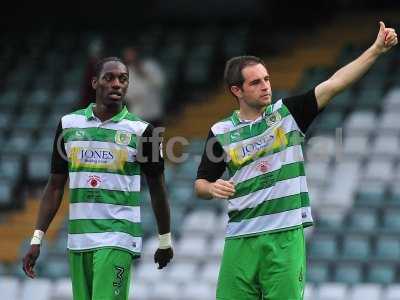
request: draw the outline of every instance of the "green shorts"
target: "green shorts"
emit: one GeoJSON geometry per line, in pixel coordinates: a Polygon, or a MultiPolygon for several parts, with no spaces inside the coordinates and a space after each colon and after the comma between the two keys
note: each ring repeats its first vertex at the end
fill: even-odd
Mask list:
{"type": "Polygon", "coordinates": [[[69,260],[72,283],[74,300],[127,300],[128,298],[130,280],[132,256],[129,252],[117,249],[109,248],[96,249],[98,250],[81,252],[73,251],[69,251],[69,260]]]}
{"type": "Polygon", "coordinates": [[[222,300],[302,300],[304,292],[306,265],[305,245],[303,228],[284,231],[240,238],[226,239],[225,244],[218,281],[217,290],[217,299],[222,300]]]}

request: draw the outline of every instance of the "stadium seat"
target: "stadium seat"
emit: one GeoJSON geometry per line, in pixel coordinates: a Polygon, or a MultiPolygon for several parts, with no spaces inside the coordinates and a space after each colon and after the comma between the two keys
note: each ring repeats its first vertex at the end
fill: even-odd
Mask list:
{"type": "Polygon", "coordinates": [[[52,285],[50,281],[51,280],[43,279],[35,279],[34,281],[30,280],[25,280],[22,286],[21,295],[21,300],[32,300],[32,295],[35,295],[34,299],[37,300],[51,300],[52,292],[52,285]]]}
{"type": "Polygon", "coordinates": [[[371,132],[375,130],[375,124],[377,124],[377,119],[375,113],[371,111],[359,111],[351,114],[347,120],[345,122],[345,128],[346,132],[361,133],[367,133],[371,132]]]}
{"type": "Polygon", "coordinates": [[[316,294],[317,289],[315,285],[310,283],[307,283],[305,287],[304,294],[304,300],[311,300],[316,299],[317,295],[316,294]]]}
{"type": "Polygon", "coordinates": [[[143,241],[142,252],[142,257],[141,261],[145,260],[152,261],[154,254],[154,253],[158,247],[159,243],[159,240],[157,236],[151,236],[143,241]]]}
{"type": "MultiPolygon", "coordinates": [[[[376,156],[377,157],[394,158],[398,155],[400,148],[399,140],[397,136],[393,136],[393,134],[389,134],[391,135],[386,135],[378,136],[373,143],[372,148],[372,155],[376,156]]],[[[399,113],[398,117],[399,119],[400,115],[399,113]]]]}
{"type": "Polygon", "coordinates": [[[386,185],[384,182],[370,181],[362,181],[359,185],[357,195],[357,200],[355,204],[360,206],[373,207],[379,207],[383,205],[385,199],[386,185]]]}
{"type": "Polygon", "coordinates": [[[315,235],[310,242],[309,250],[309,254],[310,258],[315,259],[330,259],[334,260],[338,255],[338,247],[337,242],[335,236],[329,235],[315,235]]]}
{"type": "Polygon", "coordinates": [[[315,161],[311,160],[305,165],[306,169],[307,179],[310,184],[314,184],[318,186],[321,186],[325,184],[326,180],[326,179],[330,177],[331,169],[331,168],[328,162],[322,161],[315,161]]]}
{"type": "Polygon", "coordinates": [[[194,197],[192,185],[188,185],[182,184],[176,185],[175,183],[169,190],[169,197],[171,198],[171,202],[180,205],[189,205],[191,201],[192,198],[194,197]]]}
{"type": "Polygon", "coordinates": [[[357,260],[365,260],[369,258],[370,257],[371,249],[370,245],[369,240],[368,238],[363,236],[348,235],[344,237],[343,244],[343,249],[342,256],[344,259],[357,260]]]}
{"type": "Polygon", "coordinates": [[[9,207],[13,202],[13,200],[11,196],[12,194],[12,190],[14,185],[13,181],[8,180],[0,179],[0,206],[5,207],[9,207]]]}
{"type": "Polygon", "coordinates": [[[360,282],[362,282],[362,272],[361,267],[359,264],[353,263],[345,263],[341,262],[337,264],[336,263],[336,268],[334,276],[334,281],[339,283],[350,284],[356,284],[360,282]]]}
{"type": "Polygon", "coordinates": [[[370,209],[366,209],[358,208],[360,209],[356,209],[349,213],[350,220],[348,229],[351,231],[362,232],[372,232],[377,229],[378,223],[377,215],[376,214],[374,210],[370,209]]]}
{"type": "Polygon", "coordinates": [[[375,181],[388,182],[392,179],[393,169],[393,161],[392,161],[388,159],[375,159],[369,161],[366,166],[363,173],[363,180],[375,181]]]}
{"type": "Polygon", "coordinates": [[[128,299],[131,300],[151,300],[152,288],[148,284],[144,282],[136,281],[131,280],[128,299]]]}
{"type": "MultiPolygon", "coordinates": [[[[392,206],[394,208],[399,208],[400,206],[400,187],[397,183],[397,178],[396,181],[392,185],[390,191],[390,195],[386,198],[387,202],[384,204],[392,206]]],[[[400,177],[400,168],[398,168],[397,174],[398,176],[396,177],[400,177]]]]}
{"type": "Polygon", "coordinates": [[[327,282],[329,283],[323,283],[319,286],[318,290],[317,297],[316,297],[312,299],[325,300],[345,300],[347,295],[347,289],[346,285],[339,283],[331,283],[327,282]]]}
{"type": "Polygon", "coordinates": [[[32,136],[30,132],[24,131],[14,131],[10,137],[8,141],[4,146],[2,150],[3,153],[24,154],[25,154],[31,145],[32,141],[32,136]]]}
{"type": "Polygon", "coordinates": [[[211,241],[209,251],[210,251],[208,255],[212,257],[213,259],[221,257],[224,247],[224,238],[218,236],[211,241]]]}
{"type": "Polygon", "coordinates": [[[158,284],[154,284],[151,289],[151,299],[154,300],[165,300],[176,299],[180,296],[181,291],[180,287],[172,281],[160,281],[156,283],[158,284]]]}
{"type": "MultiPolygon", "coordinates": [[[[342,228],[344,225],[344,220],[345,216],[341,210],[334,209],[330,208],[325,208],[318,210],[318,215],[315,214],[314,217],[318,231],[323,232],[329,234],[340,232],[342,228]]],[[[314,202],[314,198],[310,198],[313,200],[314,202]]]]}
{"type": "Polygon", "coordinates": [[[394,284],[396,285],[391,285],[387,287],[385,292],[384,293],[384,297],[383,295],[382,300],[396,300],[400,299],[400,284],[394,284]]]}
{"type": "Polygon", "coordinates": [[[199,278],[202,282],[206,282],[212,285],[216,285],[217,283],[220,265],[220,260],[210,260],[205,264],[203,265],[199,272],[199,278]]]}
{"type": "Polygon", "coordinates": [[[189,261],[184,262],[177,260],[168,268],[166,276],[168,277],[168,279],[173,281],[176,283],[187,283],[191,281],[196,281],[197,276],[196,275],[198,274],[197,269],[197,265],[193,262],[187,262],[189,261]]]}
{"type": "Polygon", "coordinates": [[[380,286],[376,284],[358,284],[353,287],[350,291],[350,297],[347,299],[354,300],[364,299],[373,300],[381,300],[382,290],[381,286],[380,286]]]}
{"type": "Polygon", "coordinates": [[[11,155],[4,155],[2,156],[2,160],[0,162],[0,177],[4,177],[6,179],[11,181],[15,181],[19,180],[22,173],[23,163],[23,157],[19,155],[15,155],[9,154],[11,155]]]}
{"type": "Polygon", "coordinates": [[[33,181],[34,182],[41,182],[46,181],[49,175],[50,171],[50,159],[48,155],[45,155],[40,153],[38,154],[35,153],[31,154],[28,160],[27,173],[29,180],[33,181]]]}
{"type": "MultiPolygon", "coordinates": [[[[137,281],[151,284],[155,284],[156,282],[160,282],[162,278],[164,278],[166,273],[166,269],[160,270],[157,269],[157,265],[156,265],[153,260],[148,262],[141,262],[133,272],[132,281],[135,282],[137,281]]],[[[154,255],[154,251],[152,254],[154,255]]]]}
{"type": "Polygon", "coordinates": [[[398,233],[400,232],[400,217],[399,219],[400,214],[400,210],[396,209],[389,209],[384,212],[383,221],[383,229],[381,229],[385,232],[398,233]]]}
{"type": "Polygon", "coordinates": [[[400,112],[398,111],[390,111],[388,112],[383,114],[380,119],[378,124],[378,128],[379,132],[386,134],[398,134],[400,131],[400,126],[398,121],[399,119],[400,112]]]}
{"type": "Polygon", "coordinates": [[[215,228],[216,224],[216,216],[214,212],[210,210],[196,210],[189,214],[188,214],[183,222],[182,227],[184,234],[190,234],[207,233],[212,234],[215,228]]]}
{"type": "Polygon", "coordinates": [[[20,282],[17,278],[13,277],[4,276],[0,276],[0,284],[1,298],[4,299],[19,299],[20,293],[20,282]]]}
{"type": "Polygon", "coordinates": [[[69,278],[62,278],[57,280],[56,280],[54,284],[53,285],[53,297],[56,298],[51,300],[68,300],[72,299],[72,286],[71,279],[69,278]]]}
{"type": "Polygon", "coordinates": [[[41,266],[41,275],[42,277],[46,277],[50,279],[57,279],[65,277],[68,277],[70,273],[69,270],[69,266],[68,261],[66,257],[62,257],[64,258],[47,258],[45,262],[42,262],[41,266]]]}
{"type": "Polygon", "coordinates": [[[359,94],[357,97],[358,100],[356,104],[359,109],[375,111],[380,107],[381,103],[383,97],[381,88],[374,88],[370,86],[369,86],[362,88],[359,94]]]}
{"type": "Polygon", "coordinates": [[[400,111],[400,88],[398,87],[393,87],[393,88],[389,90],[385,97],[383,102],[383,106],[384,112],[396,112],[400,111]]]}
{"type": "Polygon", "coordinates": [[[389,260],[396,261],[400,259],[400,242],[398,238],[392,237],[379,237],[376,242],[376,250],[375,257],[380,260],[389,260]]]}
{"type": "Polygon", "coordinates": [[[176,247],[176,252],[177,256],[179,255],[182,259],[186,259],[190,260],[195,259],[201,260],[199,259],[204,259],[207,251],[207,246],[208,244],[205,238],[201,237],[193,236],[192,237],[188,237],[180,240],[176,247]]]}
{"type": "Polygon", "coordinates": [[[329,265],[326,263],[319,262],[315,262],[311,261],[310,265],[307,269],[307,281],[314,284],[320,284],[326,282],[328,282],[331,278],[330,279],[330,274],[329,265]]]}
{"type": "Polygon", "coordinates": [[[195,300],[211,300],[215,299],[215,286],[209,284],[205,282],[199,282],[191,282],[187,284],[184,285],[179,296],[178,294],[176,299],[175,297],[174,299],[181,300],[188,300],[186,299],[195,300]]]}
{"type": "Polygon", "coordinates": [[[363,158],[368,152],[369,139],[368,136],[363,135],[365,136],[349,136],[345,137],[343,147],[343,154],[348,157],[363,158]]]}
{"type": "Polygon", "coordinates": [[[319,135],[321,136],[316,136],[309,139],[307,144],[306,153],[306,157],[314,162],[319,161],[329,162],[334,155],[336,150],[336,146],[334,137],[327,135],[319,135]]]}
{"type": "Polygon", "coordinates": [[[396,272],[395,267],[390,264],[375,263],[369,265],[367,277],[367,281],[371,283],[374,283],[382,285],[387,285],[391,284],[395,282],[396,272]]]}

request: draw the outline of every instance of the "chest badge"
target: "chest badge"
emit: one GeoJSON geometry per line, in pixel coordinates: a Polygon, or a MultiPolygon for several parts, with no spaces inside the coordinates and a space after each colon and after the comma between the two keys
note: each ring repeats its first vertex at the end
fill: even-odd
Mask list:
{"type": "Polygon", "coordinates": [[[126,131],[117,131],[115,137],[115,142],[120,145],[129,145],[129,144],[131,140],[131,133],[130,133],[126,131]]]}
{"type": "Polygon", "coordinates": [[[271,127],[274,126],[281,121],[282,117],[278,111],[277,111],[273,113],[266,118],[267,125],[271,127]]]}

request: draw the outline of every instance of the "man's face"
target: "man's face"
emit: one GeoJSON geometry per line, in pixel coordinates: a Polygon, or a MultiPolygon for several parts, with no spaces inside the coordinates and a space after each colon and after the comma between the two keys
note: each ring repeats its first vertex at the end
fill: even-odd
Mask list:
{"type": "Polygon", "coordinates": [[[271,103],[272,91],[268,72],[265,67],[261,64],[257,64],[248,66],[242,69],[242,74],[244,81],[241,89],[239,88],[232,90],[237,97],[251,107],[258,108],[264,107],[271,103]]]}
{"type": "Polygon", "coordinates": [[[124,64],[117,61],[111,61],[105,63],[99,76],[99,78],[94,78],[92,81],[92,85],[96,92],[96,98],[101,101],[105,105],[113,105],[121,103],[126,94],[128,87],[129,82],[129,78],[128,71],[124,64]]]}

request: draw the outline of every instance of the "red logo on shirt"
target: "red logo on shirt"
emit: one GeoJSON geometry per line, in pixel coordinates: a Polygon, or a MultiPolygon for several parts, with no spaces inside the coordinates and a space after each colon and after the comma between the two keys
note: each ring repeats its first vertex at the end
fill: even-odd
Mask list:
{"type": "Polygon", "coordinates": [[[261,161],[257,164],[256,168],[258,171],[263,173],[267,172],[270,166],[269,165],[266,161],[261,161]]]}
{"type": "Polygon", "coordinates": [[[89,185],[94,188],[98,186],[101,182],[101,178],[98,176],[94,175],[90,175],[88,180],[87,181],[88,185],[89,185]]]}

